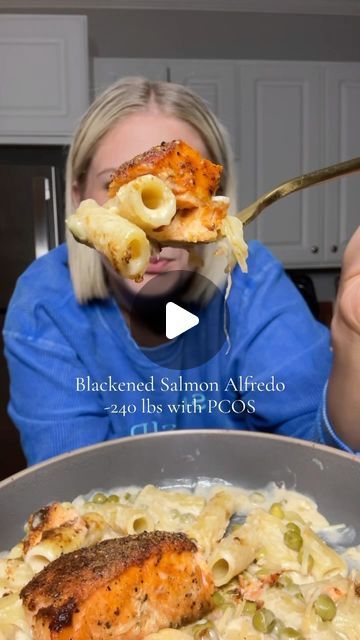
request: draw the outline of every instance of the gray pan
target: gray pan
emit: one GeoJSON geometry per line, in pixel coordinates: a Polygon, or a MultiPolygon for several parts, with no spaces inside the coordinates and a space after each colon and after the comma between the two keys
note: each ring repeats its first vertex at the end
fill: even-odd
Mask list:
{"type": "Polygon", "coordinates": [[[171,484],[180,479],[188,484],[200,477],[216,478],[249,488],[262,488],[270,481],[284,482],[287,488],[293,488],[315,499],[322,513],[333,523],[345,523],[356,530],[356,543],[360,544],[360,459],[333,449],[288,438],[240,432],[211,430],[195,430],[191,431],[179,431],[127,438],[89,447],[53,459],[22,472],[0,483],[0,549],[7,549],[18,541],[23,535],[23,524],[30,513],[54,500],[71,500],[76,496],[94,489],[109,489],[117,486],[153,484],[164,485],[171,484]]]}

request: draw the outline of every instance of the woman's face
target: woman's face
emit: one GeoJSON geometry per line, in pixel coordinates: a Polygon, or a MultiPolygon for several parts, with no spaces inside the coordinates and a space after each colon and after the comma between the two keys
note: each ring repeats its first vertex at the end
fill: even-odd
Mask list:
{"type": "MultiPolygon", "coordinates": [[[[108,199],[107,190],[112,176],[119,165],[163,141],[170,141],[176,139],[182,139],[200,152],[204,156],[209,156],[206,147],[198,132],[190,125],[180,119],[164,115],[156,111],[148,111],[130,115],[118,122],[104,137],[98,146],[88,170],[84,186],[80,194],[78,187],[74,186],[75,196],[78,201],[87,198],[91,198],[101,205],[108,199]]],[[[134,293],[139,292],[144,285],[157,275],[165,275],[171,271],[179,271],[190,268],[188,264],[188,251],[180,248],[164,247],[157,258],[152,257],[142,283],[125,280],[116,275],[115,283],[130,290],[134,293]]],[[[175,286],[174,278],[165,277],[162,279],[158,278],[159,288],[158,294],[165,293],[171,287],[175,286]]],[[[111,281],[115,282],[113,269],[111,281]]],[[[107,269],[112,269],[107,265],[107,269]]]]}

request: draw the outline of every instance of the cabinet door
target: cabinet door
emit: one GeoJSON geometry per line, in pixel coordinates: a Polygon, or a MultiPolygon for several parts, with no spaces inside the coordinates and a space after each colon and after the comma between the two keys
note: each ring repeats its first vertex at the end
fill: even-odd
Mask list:
{"type": "MultiPolygon", "coordinates": [[[[360,129],[359,125],[360,103],[360,63],[333,63],[326,65],[326,161],[330,164],[350,159],[360,155],[360,129]]],[[[346,244],[352,234],[360,223],[360,174],[357,173],[328,183],[325,189],[325,259],[330,265],[339,264],[346,244]]]]}
{"type": "Polygon", "coordinates": [[[229,131],[233,144],[236,139],[235,127],[234,74],[234,65],[231,61],[171,59],[172,60],[156,59],[94,58],[94,94],[96,95],[118,79],[125,76],[144,76],[151,80],[170,81],[188,86],[206,100],[209,105],[229,131]]]}
{"type": "Polygon", "coordinates": [[[10,143],[65,142],[69,140],[76,122],[89,104],[88,78],[87,25],[85,16],[37,15],[19,15],[0,15],[0,142],[10,143]]]}
{"type": "Polygon", "coordinates": [[[178,83],[187,86],[194,91],[208,103],[210,107],[229,131],[231,142],[237,157],[238,149],[236,130],[235,103],[234,61],[206,60],[182,60],[169,60],[170,74],[170,81],[178,83]]]}
{"type": "MultiPolygon", "coordinates": [[[[236,81],[237,91],[236,98],[241,152],[239,166],[239,197],[241,208],[246,206],[264,193],[291,178],[321,167],[323,159],[321,125],[321,66],[313,63],[273,62],[241,62],[237,64],[236,81]]],[[[323,260],[323,187],[319,186],[287,197],[264,211],[248,229],[247,238],[257,238],[270,248],[286,266],[319,265],[323,260]]]]}
{"type": "Polygon", "coordinates": [[[94,96],[100,93],[116,81],[125,76],[143,76],[153,81],[167,81],[169,74],[169,68],[165,60],[161,59],[109,58],[94,58],[93,67],[94,77],[93,90],[94,96]]]}

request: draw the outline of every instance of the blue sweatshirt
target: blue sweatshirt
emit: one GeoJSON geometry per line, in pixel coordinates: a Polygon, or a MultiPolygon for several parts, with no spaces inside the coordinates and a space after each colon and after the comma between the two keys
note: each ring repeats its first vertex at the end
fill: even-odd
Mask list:
{"type": "MultiPolygon", "coordinates": [[[[5,350],[11,379],[9,413],[20,432],[22,445],[30,464],[76,448],[119,437],[177,429],[214,428],[269,432],[317,441],[349,450],[339,439],[327,419],[324,401],[331,360],[328,330],[315,321],[301,296],[286,275],[280,263],[259,243],[251,241],[247,275],[235,269],[229,301],[231,350],[227,353],[226,343],[217,355],[199,367],[179,370],[169,369],[166,365],[173,349],[181,349],[183,336],[157,348],[160,365],[155,366],[133,340],[123,317],[113,298],[79,306],[74,296],[68,267],[66,246],[61,246],[34,262],[19,279],[8,310],[4,330],[5,350]]],[[[202,312],[201,323],[204,339],[210,340],[216,323],[221,321],[209,304],[202,312]]]]}

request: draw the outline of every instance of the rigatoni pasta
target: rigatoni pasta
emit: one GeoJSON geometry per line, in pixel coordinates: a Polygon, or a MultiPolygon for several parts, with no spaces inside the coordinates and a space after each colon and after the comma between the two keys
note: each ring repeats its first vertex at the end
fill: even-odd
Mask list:
{"type": "Polygon", "coordinates": [[[257,547],[256,544],[252,543],[243,537],[243,527],[239,526],[234,529],[229,535],[222,538],[215,546],[214,550],[211,554],[208,563],[211,569],[213,576],[215,585],[218,587],[228,583],[233,577],[239,574],[249,566],[255,560],[257,547]]]}
{"type": "Polygon", "coordinates": [[[116,527],[121,529],[125,534],[130,535],[141,533],[144,531],[153,531],[155,527],[153,519],[148,511],[142,510],[129,506],[125,506],[117,511],[115,523],[116,527]]]}
{"type": "Polygon", "coordinates": [[[126,278],[137,280],[141,279],[148,265],[150,257],[150,244],[144,231],[131,222],[120,216],[111,208],[100,207],[93,199],[83,200],[75,214],[71,215],[66,221],[69,229],[78,241],[89,245],[102,253],[109,261],[118,273],[126,278]]]}
{"type": "Polygon", "coordinates": [[[164,225],[169,225],[176,212],[176,199],[170,188],[158,177],[151,175],[143,175],[120,187],[113,199],[108,201],[110,206],[116,206],[118,215],[126,218],[143,229],[155,229],[164,225]]]}
{"type": "Polygon", "coordinates": [[[195,522],[188,528],[184,529],[188,535],[197,541],[206,558],[208,558],[218,541],[223,537],[231,516],[235,511],[235,502],[231,494],[226,491],[220,491],[211,497],[195,522]]]}

